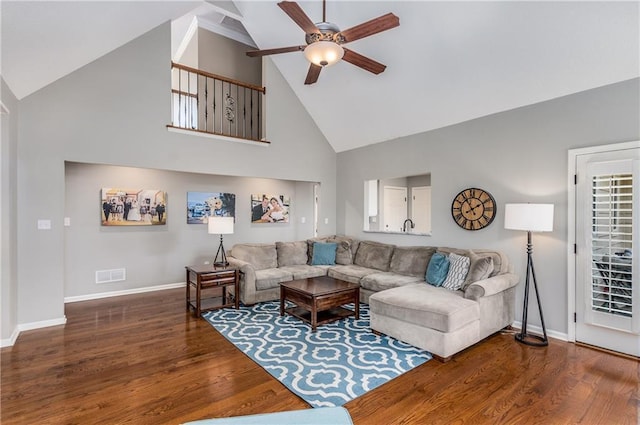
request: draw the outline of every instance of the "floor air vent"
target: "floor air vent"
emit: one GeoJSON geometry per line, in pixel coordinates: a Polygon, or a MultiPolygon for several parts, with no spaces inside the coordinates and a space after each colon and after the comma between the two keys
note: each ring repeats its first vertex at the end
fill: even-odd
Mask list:
{"type": "Polygon", "coordinates": [[[120,281],[124,281],[126,278],[126,273],[124,267],[119,269],[106,270],[96,271],[96,283],[107,283],[120,281]]]}

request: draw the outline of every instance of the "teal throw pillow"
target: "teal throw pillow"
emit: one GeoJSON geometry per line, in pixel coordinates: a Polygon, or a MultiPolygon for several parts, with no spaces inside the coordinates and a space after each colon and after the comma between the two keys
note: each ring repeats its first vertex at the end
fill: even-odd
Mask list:
{"type": "Polygon", "coordinates": [[[432,257],[427,268],[426,277],[426,282],[434,286],[441,286],[445,280],[447,276],[449,270],[450,262],[448,256],[442,253],[436,252],[432,257]]]}
{"type": "Polygon", "coordinates": [[[315,242],[313,245],[312,265],[335,265],[337,245],[337,243],[329,243],[315,242]]]}

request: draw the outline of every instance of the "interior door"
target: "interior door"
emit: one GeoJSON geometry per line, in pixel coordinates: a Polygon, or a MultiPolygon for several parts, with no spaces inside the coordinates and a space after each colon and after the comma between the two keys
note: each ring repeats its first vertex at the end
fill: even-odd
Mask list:
{"type": "Polygon", "coordinates": [[[431,233],[431,186],[420,186],[411,188],[412,198],[412,203],[411,207],[412,211],[411,217],[416,227],[410,231],[417,233],[431,233]]]}
{"type": "Polygon", "coordinates": [[[401,232],[404,222],[407,218],[407,187],[384,186],[383,215],[384,231],[390,231],[401,232]]]}
{"type": "Polygon", "coordinates": [[[640,237],[640,147],[616,151],[585,154],[576,156],[576,290],[575,341],[580,342],[640,357],[640,269],[638,252],[640,237]]]}

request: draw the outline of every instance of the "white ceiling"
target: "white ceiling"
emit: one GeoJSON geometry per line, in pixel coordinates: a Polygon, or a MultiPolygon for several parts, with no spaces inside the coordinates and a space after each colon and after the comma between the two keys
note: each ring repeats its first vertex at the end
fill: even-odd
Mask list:
{"type": "MultiPolygon", "coordinates": [[[[270,56],[327,139],[337,152],[420,132],[640,76],[639,2],[549,1],[440,1],[329,1],[327,5],[327,20],[345,29],[391,11],[400,18],[400,27],[348,44],[349,48],[387,65],[386,72],[376,76],[343,61],[322,71],[317,83],[307,87],[303,83],[309,65],[300,52],[270,56]]],[[[272,1],[105,1],[39,2],[1,0],[0,5],[2,16],[2,76],[17,97],[22,98],[168,20],[177,19],[192,11],[201,17],[201,23],[211,19],[211,11],[229,10],[228,15],[240,20],[259,49],[305,44],[303,31],[272,1]]],[[[322,2],[315,0],[298,2],[313,22],[321,21],[322,2]]]]}

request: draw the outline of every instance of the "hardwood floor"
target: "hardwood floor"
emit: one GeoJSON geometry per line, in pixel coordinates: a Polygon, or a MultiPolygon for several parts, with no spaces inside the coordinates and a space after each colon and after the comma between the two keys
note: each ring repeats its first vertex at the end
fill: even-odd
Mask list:
{"type": "MultiPolygon", "coordinates": [[[[1,350],[1,420],[2,425],[19,424],[175,424],[198,419],[308,408],[310,407],[238,350],[207,323],[186,312],[183,290],[176,289],[70,304],[66,304],[67,325],[23,332],[15,345],[1,350]]],[[[519,345],[510,334],[497,334],[461,353],[445,364],[433,360],[346,404],[355,424],[638,424],[640,420],[640,365],[638,361],[555,340],[545,349],[519,345]]]]}

